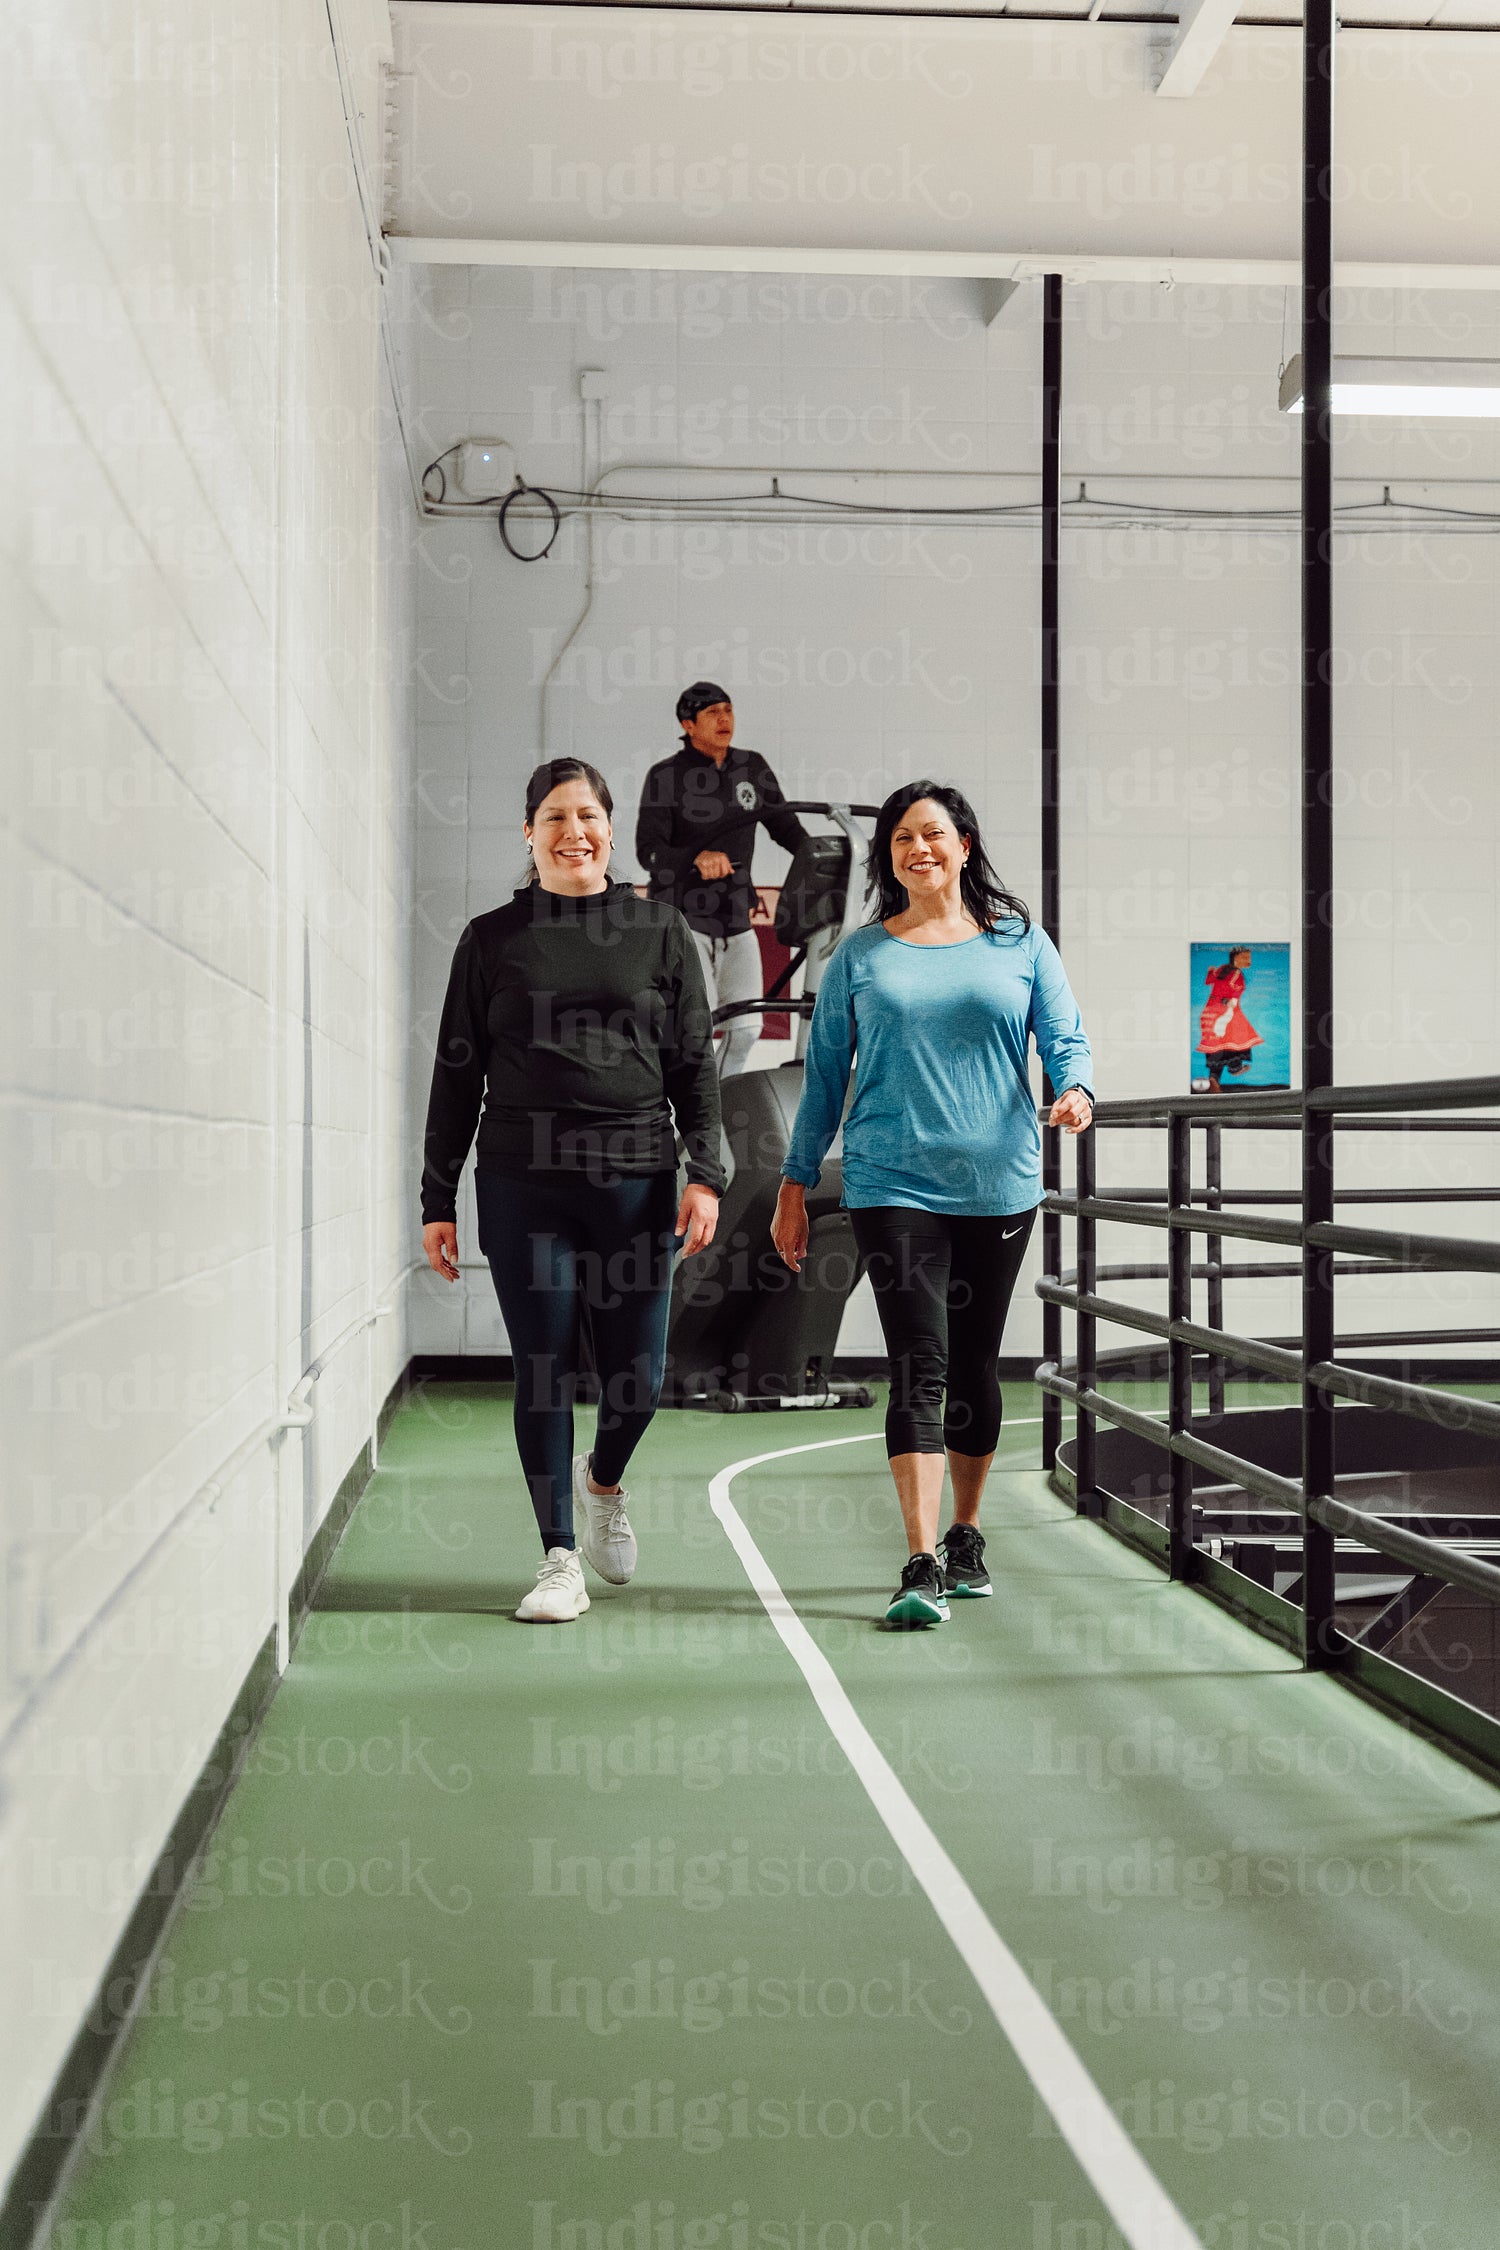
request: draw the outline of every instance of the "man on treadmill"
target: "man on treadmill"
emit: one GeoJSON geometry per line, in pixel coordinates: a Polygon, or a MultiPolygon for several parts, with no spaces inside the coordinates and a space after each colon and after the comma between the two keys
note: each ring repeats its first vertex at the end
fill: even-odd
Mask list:
{"type": "MultiPolygon", "coordinates": [[[[787,806],[774,773],[759,753],[733,748],[734,714],[728,693],[715,683],[700,680],[684,690],[676,702],[676,717],[683,730],[681,749],[649,770],[643,787],[636,832],[636,853],[648,873],[651,896],[667,899],[684,914],[701,954],[711,1007],[759,997],[764,989],[758,941],[750,924],[761,915],[750,872],[757,824],[763,824],[788,853],[806,839],[803,825],[787,806]]],[[[725,1024],[720,1060],[721,1078],[742,1071],[763,1019],[747,1013],[725,1024]]]]}

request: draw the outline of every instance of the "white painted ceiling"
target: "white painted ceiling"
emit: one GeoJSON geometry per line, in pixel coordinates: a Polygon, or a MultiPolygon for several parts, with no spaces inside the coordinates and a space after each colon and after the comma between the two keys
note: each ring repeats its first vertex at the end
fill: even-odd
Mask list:
{"type": "MultiPolygon", "coordinates": [[[[1144,19],[1176,24],[1179,12],[1176,0],[1023,0],[1016,5],[966,6],[963,0],[759,0],[766,10],[780,15],[849,14],[931,15],[985,19],[1136,22],[1144,19]]],[[[1373,25],[1418,29],[1487,28],[1500,30],[1500,0],[1439,0],[1436,6],[1417,0],[1358,0],[1341,19],[1349,29],[1373,25]]],[[[1299,25],[1302,11],[1265,0],[1263,5],[1241,11],[1234,20],[1245,25],[1299,25]]],[[[745,0],[691,0],[694,10],[745,12],[745,0]]],[[[561,5],[590,4],[636,10],[640,0],[558,0],[561,5]]],[[[517,4],[515,0],[470,0],[473,6],[500,9],[517,4]]],[[[446,0],[403,0],[411,8],[444,5],[446,0]]]]}
{"type": "MultiPolygon", "coordinates": [[[[1158,90],[1179,36],[1176,17],[1079,20],[775,8],[513,5],[483,0],[397,0],[387,223],[394,255],[419,263],[909,273],[1021,280],[1051,269],[1071,278],[1285,283],[1296,279],[1300,244],[1300,37],[1294,26],[1229,21],[1227,0],[1197,5],[1200,64],[1174,100],[1158,90]]],[[[1338,43],[1335,237],[1339,279],[1379,287],[1500,289],[1500,40],[1487,31],[1344,29],[1338,43]]]]}

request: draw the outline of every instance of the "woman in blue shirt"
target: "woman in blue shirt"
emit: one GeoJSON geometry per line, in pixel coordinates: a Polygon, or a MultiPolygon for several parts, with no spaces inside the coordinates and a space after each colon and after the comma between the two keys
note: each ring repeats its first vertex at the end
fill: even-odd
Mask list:
{"type": "Polygon", "coordinates": [[[871,862],[880,895],[869,923],[842,942],[825,972],[812,1021],[803,1090],[771,1233],[783,1262],[800,1272],[809,1237],[804,1199],[838,1130],[857,1051],[855,1094],[843,1127],[843,1195],[874,1290],[891,1368],[886,1441],[911,1553],[886,1618],[898,1627],[946,1622],[949,1596],[990,1595],[978,1511],[1002,1419],[997,1363],[1003,1324],[1042,1194],[1040,1133],[1027,1065],[1031,1039],[1058,1094],[1048,1121],[1076,1135],[1092,1122],[1091,1052],[1056,948],[1001,883],[985,852],[972,806],[955,787],[921,779],[888,796],[877,819],[871,862]],[[956,1518],[940,1544],[936,1538],[946,1453],[956,1518]]]}

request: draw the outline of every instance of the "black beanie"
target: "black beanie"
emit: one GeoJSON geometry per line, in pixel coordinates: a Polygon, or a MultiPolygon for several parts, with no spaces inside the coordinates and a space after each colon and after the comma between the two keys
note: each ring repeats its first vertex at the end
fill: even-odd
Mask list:
{"type": "Polygon", "coordinates": [[[700,680],[685,688],[677,699],[675,715],[679,725],[695,718],[706,708],[717,703],[731,703],[732,699],[722,687],[710,681],[700,680]]]}

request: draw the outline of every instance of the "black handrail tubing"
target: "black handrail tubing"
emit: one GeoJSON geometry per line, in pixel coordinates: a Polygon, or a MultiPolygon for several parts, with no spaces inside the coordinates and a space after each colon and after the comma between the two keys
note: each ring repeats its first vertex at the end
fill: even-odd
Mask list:
{"type": "Polygon", "coordinates": [[[1157,1231],[1196,1233],[1362,1254],[1368,1258],[1395,1261],[1408,1270],[1500,1272],[1500,1242],[1461,1236],[1438,1236],[1352,1227],[1337,1223],[1308,1224],[1226,1213],[1153,1206],[1135,1206],[1107,1198],[1058,1195],[1046,1201],[1062,1215],[1085,1215],[1093,1220],[1144,1226],[1157,1231]]]}
{"type": "MultiPolygon", "coordinates": [[[[1356,1327],[1337,1339],[1340,1345],[1383,1343],[1500,1343],[1500,1327],[1356,1327]]],[[[1168,1267],[1096,1267],[1095,1290],[1102,1280],[1166,1280],[1168,1267]]],[[[1046,1298],[1047,1289],[1078,1289],[1077,1267],[1064,1267],[1060,1273],[1044,1273],[1037,1282],[1037,1297],[1046,1298]]],[[[1257,1336],[1249,1341],[1293,1352],[1302,1342],[1300,1336],[1257,1336]]],[[[1286,1263],[1283,1267],[1226,1267],[1226,1273],[1280,1273],[1286,1277],[1301,1270],[1286,1263]]],[[[1390,1273],[1390,1267],[1338,1267],[1339,1273],[1390,1273]]],[[[1131,1305],[1131,1314],[1139,1314],[1143,1321],[1162,1321],[1166,1314],[1142,1312],[1140,1305],[1131,1305]]],[[[1194,1267],[1191,1278],[1203,1281],[1211,1267],[1194,1267]]],[[[1105,1298],[1095,1298],[1095,1318],[1105,1318],[1097,1309],[1105,1298]]],[[[1230,1357],[1244,1360],[1244,1352],[1231,1352],[1230,1357]]],[[[1210,1330],[1221,1337],[1227,1330],[1214,1329],[1210,1320],[1210,1330]]]]}
{"type": "Polygon", "coordinates": [[[1300,1508],[1301,1489],[1294,1481],[1214,1446],[1188,1432],[1174,1433],[1157,1419],[1094,1390],[1083,1392],[1077,1382],[1063,1375],[1056,1366],[1045,1363],[1036,1370],[1038,1385],[1149,1440],[1164,1450],[1219,1473],[1229,1482],[1273,1499],[1294,1512],[1300,1508]]]}
{"type": "Polygon", "coordinates": [[[1500,1242],[1472,1238],[1420,1235],[1366,1229],[1335,1223],[1309,1224],[1305,1239],[1316,1247],[1396,1260],[1406,1269],[1489,1272],[1500,1271],[1500,1242]]]}
{"type": "Polygon", "coordinates": [[[1349,1536],[1420,1573],[1438,1576],[1500,1602],[1500,1569],[1464,1552],[1365,1513],[1338,1499],[1319,1496],[1307,1502],[1307,1512],[1330,1535],[1349,1536]]]}
{"type": "MultiPolygon", "coordinates": [[[[1404,1117],[1382,1114],[1334,1115],[1335,1130],[1363,1133],[1492,1133],[1500,1131],[1500,1119],[1458,1117],[1445,1115],[1404,1117]]],[[[1301,1112],[1228,1119],[1223,1121],[1245,1132],[1302,1132],[1301,1112]]],[[[1166,1114],[1155,1112],[1141,1117],[1112,1117],[1098,1121],[1113,1124],[1118,1130],[1163,1130],[1168,1122],[1166,1114]]],[[[1211,1115],[1194,1115],[1190,1121],[1195,1128],[1206,1129],[1219,1121],[1217,1110],[1211,1115]]]]}
{"type": "MultiPolygon", "coordinates": [[[[1041,1300],[1087,1315],[1093,1321],[1129,1327],[1171,1343],[1180,1342],[1223,1359],[1235,1359],[1256,1366],[1280,1380],[1301,1381],[1301,1354],[1258,1339],[1241,1337],[1195,1323],[1189,1317],[1157,1314],[1077,1289],[1043,1275],[1034,1286],[1041,1300]]],[[[1080,1358],[1078,1379],[1082,1380],[1082,1363],[1080,1358]]]]}
{"type": "MultiPolygon", "coordinates": [[[[1165,1317],[1099,1295],[1098,1278],[1165,1278],[1180,1298],[1179,1242],[1184,1250],[1194,1234],[1280,1240],[1318,1250],[1337,1274],[1410,1270],[1500,1270],[1500,1244],[1465,1238],[1412,1235],[1316,1221],[1306,1226],[1192,1208],[1190,1179],[1184,1188],[1182,1151],[1193,1124],[1177,1101],[1163,1107],[1154,1122],[1171,1121],[1173,1173],[1163,1205],[1149,1206],[1088,1194],[1093,1164],[1079,1171],[1080,1194],[1048,1198],[1055,1210],[1093,1228],[1100,1223],[1134,1224],[1169,1233],[1168,1265],[1110,1267],[1043,1276],[1035,1286],[1045,1305],[1086,1318],[1095,1339],[1086,1381],[1071,1379],[1058,1352],[1038,1369],[1037,1380],[1046,1397],[1072,1400],[1082,1417],[1101,1417],[1167,1450],[1173,1461],[1173,1487],[1180,1485],[1182,1461],[1197,1463],[1245,1490],[1290,1508],[1303,1528],[1303,1658],[1314,1664],[1335,1664],[1347,1642],[1333,1622],[1335,1537],[1348,1537],[1404,1566],[1500,1600],[1500,1569],[1441,1542],[1394,1526],[1329,1494],[1290,1481],[1202,1440],[1187,1426],[1171,1428],[1097,1389],[1097,1322],[1116,1324],[1155,1336],[1169,1346],[1169,1416],[1186,1424],[1175,1368],[1198,1350],[1214,1365],[1234,1359],[1283,1380],[1302,1379],[1303,1394],[1332,1422],[1340,1397],[1447,1427],[1500,1437],[1500,1404],[1341,1365],[1334,1355],[1338,1344],[1441,1341],[1430,1332],[1373,1332],[1357,1339],[1332,1337],[1321,1360],[1293,1350],[1172,1315],[1165,1317]],[[1327,1549],[1326,1600],[1309,1573],[1327,1549]],[[1336,1259],[1337,1251],[1376,1253],[1374,1260],[1336,1259]]],[[[1488,1102],[1500,1081],[1474,1080],[1444,1087],[1444,1098],[1488,1102]]],[[[1221,1272],[1296,1274],[1296,1265],[1257,1262],[1223,1266],[1221,1272]]],[[[1496,1331],[1442,1331],[1447,1340],[1494,1341],[1496,1331]]],[[[1173,1521],[1183,1521],[1182,1502],[1169,1500],[1169,1565],[1173,1559],[1173,1521]]],[[[1191,1551],[1176,1556],[1180,1575],[1192,1575],[1191,1551]]],[[[1110,1103],[1096,1113],[1096,1124],[1115,1123],[1110,1103]]]]}
{"type": "MultiPolygon", "coordinates": [[[[1491,1328],[1360,1331],[1337,1336],[1339,1348],[1390,1346],[1418,1343],[1500,1342],[1500,1329],[1491,1328]]],[[[1124,1309],[1133,1316],[1128,1321],[1120,1316],[1117,1325],[1142,1326],[1165,1337],[1165,1317],[1135,1306],[1121,1308],[1118,1301],[1099,1298],[1096,1293],[1090,1309],[1094,1318],[1114,1322],[1124,1309]],[[1114,1309],[1107,1313],[1102,1309],[1107,1301],[1114,1309]]],[[[1070,1309],[1070,1293],[1080,1288],[1077,1269],[1064,1268],[1058,1276],[1041,1276],[1034,1286],[1036,1294],[1046,1300],[1048,1290],[1060,1290],[1063,1309],[1070,1309]]],[[[1169,1271],[1166,1266],[1097,1268],[1094,1283],[1102,1279],[1142,1278],[1165,1279],[1169,1271]]],[[[1283,1350],[1294,1356],[1301,1337],[1239,1337],[1231,1339],[1242,1347],[1250,1341],[1259,1349],[1283,1350]]],[[[1229,1267],[1226,1271],[1289,1276],[1301,1269],[1288,1265],[1265,1269],[1229,1267]]],[[[1194,1278],[1204,1278],[1211,1270],[1204,1265],[1192,1268],[1194,1278]]],[[[1230,1333],[1210,1324],[1207,1331],[1221,1338],[1230,1333]]],[[[1243,1348],[1227,1356],[1244,1358],[1243,1348]]],[[[1279,1376],[1286,1372],[1278,1367],[1274,1371],[1279,1376]]]]}
{"type": "MultiPolygon", "coordinates": [[[[1216,1124],[1210,1124],[1204,1131],[1205,1169],[1205,1186],[1201,1191],[1193,1188],[1189,1179],[1184,1200],[1190,1205],[1202,1197],[1209,1209],[1218,1210],[1223,1208],[1222,1132],[1216,1124]]],[[[1214,1254],[1207,1263],[1207,1285],[1206,1300],[1207,1324],[1210,1329],[1222,1330],[1224,1326],[1224,1269],[1219,1247],[1215,1245],[1214,1254]]],[[[1209,1363],[1209,1409],[1212,1416],[1222,1415],[1225,1407],[1225,1372],[1222,1360],[1216,1356],[1209,1363]]],[[[1114,1189],[1113,1199],[1132,1199],[1114,1189]]],[[[1237,1193],[1235,1200],[1242,1203],[1246,1198],[1237,1193]]]]}
{"type": "MultiPolygon", "coordinates": [[[[1170,1240],[1168,1263],[1169,1340],[1168,1357],[1169,1425],[1173,1441],[1168,1510],[1168,1571],[1172,1579],[1186,1579],[1192,1568],[1192,1465],[1178,1441],[1192,1435],[1192,1350],[1180,1333],[1192,1310],[1191,1277],[1192,1242],[1187,1232],[1178,1232],[1170,1240]]],[[[1174,1119],[1169,1133],[1169,1193],[1173,1207],[1185,1203],[1191,1182],[1191,1143],[1189,1127],[1183,1119],[1174,1119]]],[[[1085,1378],[1080,1368],[1078,1379],[1081,1385],[1085,1378]]]]}
{"type": "MultiPolygon", "coordinates": [[[[1380,1082],[1309,1089],[1271,1089],[1215,1096],[1170,1093],[1105,1101],[1095,1107],[1095,1121],[1102,1125],[1165,1124],[1172,1115],[1186,1115],[1203,1124],[1253,1124],[1268,1119],[1299,1120],[1306,1109],[1352,1117],[1370,1113],[1466,1109],[1500,1106],[1500,1076],[1475,1076],[1442,1081],[1380,1082]]],[[[1405,1116],[1391,1120],[1392,1129],[1430,1129],[1405,1116]]],[[[1468,1128],[1469,1119],[1434,1120],[1432,1130],[1447,1124],[1468,1128]]],[[[1472,1129],[1500,1130],[1499,1120],[1477,1122],[1472,1129]]],[[[1368,1129],[1379,1129],[1373,1119],[1368,1129]]]]}
{"type": "Polygon", "coordinates": [[[1304,1522],[1309,1515],[1330,1535],[1343,1535],[1420,1571],[1439,1576],[1500,1602],[1500,1566],[1488,1565],[1456,1548],[1399,1527],[1386,1519],[1327,1496],[1304,1497],[1299,1484],[1194,1437],[1172,1435],[1160,1421],[1095,1391],[1085,1393],[1055,1367],[1044,1364],[1037,1369],[1037,1384],[1171,1452],[1178,1453],[1224,1477],[1225,1482],[1273,1500],[1304,1522]]]}
{"type": "MultiPolygon", "coordinates": [[[[1389,1189],[1336,1189],[1335,1204],[1476,1203],[1500,1201],[1500,1188],[1435,1188],[1411,1189],[1398,1187],[1389,1189]]],[[[1300,1189],[1243,1189],[1219,1190],[1194,1187],[1188,1200],[1214,1210],[1222,1207],[1222,1198],[1225,1194],[1234,1205],[1272,1205],[1301,1207],[1300,1189]]],[[[1167,1189],[1114,1186],[1105,1191],[1111,1200],[1163,1205],[1170,1199],[1167,1189]]]]}
{"type": "Polygon", "coordinates": [[[1314,1365],[1309,1371],[1309,1380],[1322,1391],[1385,1410],[1397,1412],[1450,1430],[1486,1434],[1500,1440],[1500,1404],[1459,1393],[1441,1391],[1425,1384],[1408,1384],[1386,1376],[1353,1369],[1335,1361],[1314,1365]]]}
{"type": "Polygon", "coordinates": [[[1048,1200],[1064,1215],[1079,1216],[1081,1212],[1094,1220],[1133,1224],[1168,1233],[1177,1230],[1215,1235],[1231,1235],[1300,1247],[1303,1230],[1298,1222],[1207,1212],[1201,1215],[1190,1209],[1175,1210],[1169,1206],[1135,1206],[1118,1200],[1096,1196],[1088,1199],[1086,1208],[1077,1196],[1059,1195],[1048,1200]]]}
{"type": "MultiPolygon", "coordinates": [[[[1221,1270],[1226,1277],[1249,1278],[1290,1278],[1301,1273],[1300,1263],[1284,1262],[1239,1261],[1223,1264],[1221,1270]]],[[[1165,1279],[1168,1272],[1166,1264],[1111,1264],[1098,1267],[1096,1279],[1165,1279]]],[[[1389,1276],[1392,1270],[1390,1263],[1384,1260],[1353,1260],[1337,1263],[1336,1274],[1341,1277],[1381,1274],[1389,1276]]],[[[1194,1278],[1206,1278],[1209,1268],[1207,1263],[1193,1267],[1194,1278]]]]}
{"type": "MultiPolygon", "coordinates": [[[[1076,1310],[1076,1368],[1079,1384],[1091,1389],[1097,1382],[1097,1328],[1087,1305],[1094,1287],[1096,1256],[1095,1228],[1091,1220],[1081,1217],[1076,1228],[1078,1299],[1076,1310]]],[[[1087,1408],[1079,1408],[1074,1438],[1077,1494],[1081,1510],[1091,1514],[1097,1512],[1096,1442],[1098,1424],[1087,1408]]],[[[1086,1195],[1092,1183],[1096,1146],[1092,1132],[1086,1132],[1074,1141],[1079,1187],[1086,1195]]],[[[1061,1325],[1058,1314],[1058,1354],[1060,1358],[1061,1325]]]]}
{"type": "MultiPolygon", "coordinates": [[[[1175,1355],[1169,1362],[1169,1384],[1173,1395],[1171,1429],[1190,1428],[1190,1412],[1177,1396],[1176,1353],[1190,1366],[1192,1349],[1208,1355],[1213,1362],[1236,1360],[1291,1384],[1303,1380],[1302,1354],[1263,1338],[1252,1338],[1198,1324],[1187,1317],[1158,1315],[1043,1276],[1035,1285],[1037,1296],[1094,1324],[1100,1321],[1150,1334],[1168,1343],[1175,1355]]],[[[1412,1384],[1331,1361],[1310,1368],[1307,1378],[1320,1390],[1457,1431],[1478,1431],[1500,1439],[1500,1404],[1422,1384],[1412,1384]]],[[[1078,1381],[1092,1387],[1095,1379],[1080,1354],[1075,1366],[1078,1381]]]]}

